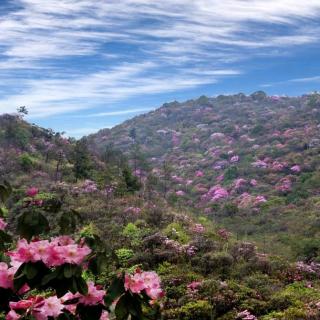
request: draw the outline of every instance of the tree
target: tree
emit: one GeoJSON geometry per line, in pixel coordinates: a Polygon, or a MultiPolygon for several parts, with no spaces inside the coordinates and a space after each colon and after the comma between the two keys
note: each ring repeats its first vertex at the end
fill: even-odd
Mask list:
{"type": "Polygon", "coordinates": [[[18,115],[19,114],[22,118],[24,115],[28,115],[29,112],[28,111],[26,107],[27,106],[21,106],[17,108],[18,115]]]}
{"type": "Polygon", "coordinates": [[[82,139],[78,141],[77,141],[75,146],[73,159],[74,163],[73,171],[76,179],[85,179],[89,177],[89,172],[91,168],[91,162],[90,155],[88,150],[87,143],[86,139],[82,139]]]}

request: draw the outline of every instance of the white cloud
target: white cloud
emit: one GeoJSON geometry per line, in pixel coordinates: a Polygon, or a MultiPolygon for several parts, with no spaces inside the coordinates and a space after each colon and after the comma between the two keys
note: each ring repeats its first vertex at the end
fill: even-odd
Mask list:
{"type": "Polygon", "coordinates": [[[83,0],[16,0],[17,8],[2,16],[0,22],[0,78],[0,91],[5,92],[6,84],[10,82],[10,87],[0,100],[0,112],[10,112],[20,105],[27,105],[33,117],[44,117],[67,112],[72,112],[127,99],[140,95],[170,92],[216,82],[222,77],[235,76],[244,72],[241,62],[251,57],[265,55],[280,54],[294,46],[299,46],[319,41],[320,0],[311,0],[302,2],[298,0],[196,0],[163,0],[159,1],[139,0],[111,0],[105,1],[83,0]],[[11,83],[12,78],[20,79],[16,84],[11,83]]]}

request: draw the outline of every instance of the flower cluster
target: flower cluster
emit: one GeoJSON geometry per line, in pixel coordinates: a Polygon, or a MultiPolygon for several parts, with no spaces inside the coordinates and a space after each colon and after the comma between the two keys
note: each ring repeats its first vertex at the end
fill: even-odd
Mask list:
{"type": "Polygon", "coordinates": [[[1,217],[0,219],[0,230],[4,230],[6,228],[7,224],[1,217]]]}
{"type": "Polygon", "coordinates": [[[201,224],[195,224],[192,229],[193,232],[198,233],[203,233],[205,230],[204,226],[201,224]]]}
{"type": "Polygon", "coordinates": [[[42,261],[46,266],[50,267],[55,266],[59,266],[65,263],[74,264],[81,264],[87,256],[91,253],[91,249],[85,245],[80,245],[75,243],[74,240],[67,236],[62,236],[60,237],[52,238],[51,241],[47,240],[43,240],[35,241],[28,243],[24,238],[18,241],[16,249],[7,253],[11,258],[12,262],[16,262],[21,263],[42,261]]]}
{"type": "Polygon", "coordinates": [[[258,319],[247,310],[246,310],[244,311],[243,311],[237,314],[237,319],[248,320],[256,320],[258,319]]]}
{"type": "Polygon", "coordinates": [[[215,186],[210,188],[210,189],[203,197],[202,195],[202,200],[214,202],[227,198],[229,195],[228,191],[219,185],[217,185],[215,186]]]}
{"type": "Polygon", "coordinates": [[[136,215],[140,214],[141,212],[141,208],[137,207],[127,207],[124,211],[124,213],[132,213],[136,215]]]}
{"type": "Polygon", "coordinates": [[[126,291],[130,290],[132,293],[136,293],[138,294],[144,292],[153,300],[163,297],[164,293],[161,287],[160,278],[156,273],[151,271],[147,272],[143,272],[138,269],[133,275],[127,274],[125,276],[125,289],[126,291]]]}

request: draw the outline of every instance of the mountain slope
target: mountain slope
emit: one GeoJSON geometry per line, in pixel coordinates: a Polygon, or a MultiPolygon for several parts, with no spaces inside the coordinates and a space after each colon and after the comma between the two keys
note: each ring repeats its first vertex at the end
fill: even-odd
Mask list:
{"type": "Polygon", "coordinates": [[[139,161],[136,149],[145,156],[153,169],[152,174],[168,182],[158,187],[159,194],[164,194],[173,203],[190,207],[197,213],[205,213],[229,228],[240,237],[254,237],[266,251],[281,250],[286,256],[317,255],[320,248],[317,243],[311,254],[305,247],[309,248],[319,234],[319,221],[318,216],[320,184],[319,161],[320,143],[320,95],[312,94],[299,97],[288,97],[268,96],[263,92],[257,92],[249,96],[242,94],[212,98],[203,97],[183,103],[173,102],[147,114],[136,117],[112,129],[103,130],[88,137],[91,147],[103,153],[107,147],[111,145],[127,154],[141,175],[147,175],[147,171],[139,161]]]}

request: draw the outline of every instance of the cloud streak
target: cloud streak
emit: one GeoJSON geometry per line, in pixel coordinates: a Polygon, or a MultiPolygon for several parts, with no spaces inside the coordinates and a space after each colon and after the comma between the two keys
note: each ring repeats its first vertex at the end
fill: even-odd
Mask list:
{"type": "Polygon", "coordinates": [[[14,7],[2,14],[0,21],[0,91],[4,93],[0,101],[0,112],[12,112],[20,105],[27,105],[33,118],[40,118],[94,108],[101,110],[95,114],[112,115],[112,111],[104,110],[114,102],[123,101],[141,95],[151,95],[182,90],[219,82],[221,78],[237,76],[245,72],[242,66],[243,61],[261,55],[262,50],[267,55],[279,50],[319,42],[320,26],[318,22],[320,15],[320,0],[299,1],[295,0],[224,0],[166,0],[158,1],[140,0],[104,1],[82,0],[17,0],[14,7]],[[19,79],[14,85],[11,79],[19,79]]]}

